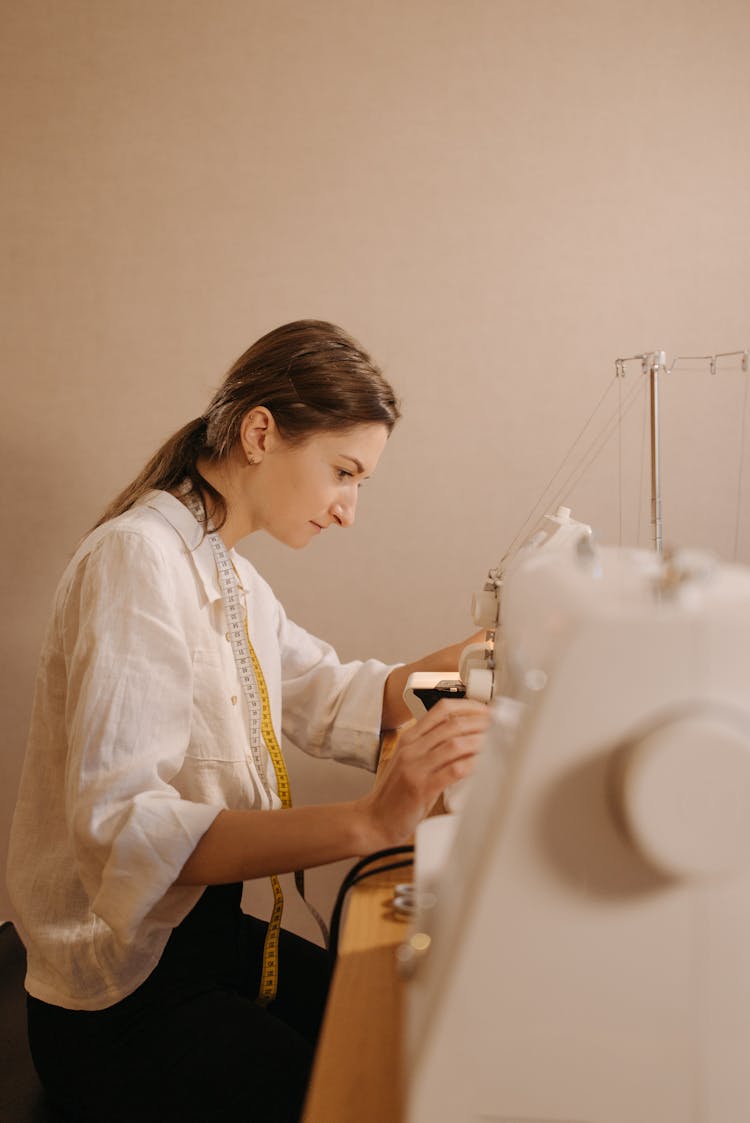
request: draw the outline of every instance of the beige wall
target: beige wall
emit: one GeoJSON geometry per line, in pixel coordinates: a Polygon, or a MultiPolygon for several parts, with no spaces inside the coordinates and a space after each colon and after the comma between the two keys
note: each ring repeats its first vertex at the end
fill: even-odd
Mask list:
{"type": "MultiPolygon", "coordinates": [[[[517,529],[602,393],[613,383],[615,357],[661,346],[671,356],[750,346],[750,231],[750,9],[745,0],[376,0],[104,0],[4,0],[0,134],[4,144],[3,410],[3,747],[0,783],[0,861],[18,775],[39,645],[55,582],[79,535],[164,436],[200,410],[231,360],[256,336],[285,320],[311,315],[338,320],[371,348],[403,395],[405,413],[376,478],[363,491],[358,526],[293,555],[267,540],[245,546],[298,621],[337,643],[341,654],[408,658],[469,631],[468,595],[517,529]]],[[[734,549],[742,376],[729,371],[719,380],[691,373],[665,387],[665,532],[670,539],[734,549]]],[[[617,437],[570,500],[611,541],[620,534],[617,437]]],[[[641,409],[623,430],[623,534],[637,536],[641,409]]],[[[362,776],[293,761],[298,797],[362,790],[362,776]]],[[[326,906],[339,877],[337,871],[313,877],[316,895],[326,906]]],[[[740,526],[740,556],[750,561],[750,519],[740,526]]]]}

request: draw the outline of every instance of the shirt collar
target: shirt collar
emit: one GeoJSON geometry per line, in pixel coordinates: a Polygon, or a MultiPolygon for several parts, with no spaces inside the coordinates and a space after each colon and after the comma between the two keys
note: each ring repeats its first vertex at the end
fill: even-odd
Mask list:
{"type": "MultiPolygon", "coordinates": [[[[209,602],[221,600],[222,596],[213,552],[209,539],[204,533],[202,527],[183,503],[169,492],[157,489],[146,494],[142,500],[143,505],[157,511],[168,522],[184,541],[203,586],[209,602]]],[[[233,559],[234,551],[228,550],[229,556],[233,559]]]]}

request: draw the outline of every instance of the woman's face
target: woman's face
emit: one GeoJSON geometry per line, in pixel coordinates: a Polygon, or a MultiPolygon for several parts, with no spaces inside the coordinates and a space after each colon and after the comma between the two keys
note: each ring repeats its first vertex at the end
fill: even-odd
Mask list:
{"type": "Polygon", "coordinates": [[[278,540],[294,548],[300,548],[331,525],[348,526],[354,523],[359,486],[372,475],[386,443],[388,432],[383,423],[359,424],[346,430],[317,433],[300,445],[288,445],[276,431],[266,435],[260,463],[253,469],[254,523],[256,528],[265,530],[278,540]]]}

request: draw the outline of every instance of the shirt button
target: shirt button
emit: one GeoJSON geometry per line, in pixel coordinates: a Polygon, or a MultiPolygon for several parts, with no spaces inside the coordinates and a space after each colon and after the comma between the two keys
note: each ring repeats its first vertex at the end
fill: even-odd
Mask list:
{"type": "Polygon", "coordinates": [[[225,634],[225,638],[227,642],[231,642],[230,632],[229,634],[228,630],[225,634]]]}
{"type": "Polygon", "coordinates": [[[232,695],[231,700],[232,705],[237,705],[238,700],[238,696],[233,696],[232,695]]]}

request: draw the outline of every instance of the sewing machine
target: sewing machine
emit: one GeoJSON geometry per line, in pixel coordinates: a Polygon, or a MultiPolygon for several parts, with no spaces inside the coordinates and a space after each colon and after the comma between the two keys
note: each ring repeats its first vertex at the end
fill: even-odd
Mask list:
{"type": "Polygon", "coordinates": [[[509,564],[492,572],[473,606],[488,639],[467,655],[460,675],[410,682],[407,693],[416,714],[430,691],[464,691],[491,704],[493,721],[473,776],[452,802],[458,812],[424,822],[416,835],[416,912],[399,953],[407,1014],[404,1066],[408,1123],[742,1123],[750,1119],[750,585],[750,571],[693,551],[663,557],[652,551],[599,547],[589,530],[562,508],[509,564]]]}

